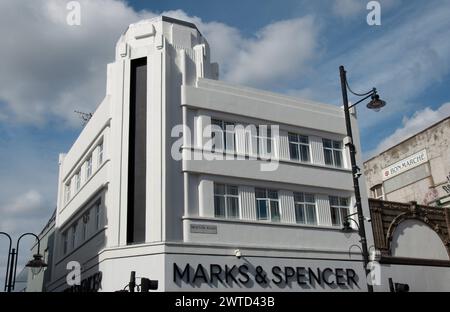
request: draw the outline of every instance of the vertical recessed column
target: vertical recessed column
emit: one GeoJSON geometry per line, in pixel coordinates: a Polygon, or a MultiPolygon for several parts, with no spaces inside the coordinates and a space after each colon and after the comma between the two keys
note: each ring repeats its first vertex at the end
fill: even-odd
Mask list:
{"type": "Polygon", "coordinates": [[[128,176],[128,202],[127,225],[127,244],[145,242],[146,198],[146,156],[147,108],[147,58],[141,58],[131,61],[130,80],[130,98],[129,131],[129,153],[128,176]]]}

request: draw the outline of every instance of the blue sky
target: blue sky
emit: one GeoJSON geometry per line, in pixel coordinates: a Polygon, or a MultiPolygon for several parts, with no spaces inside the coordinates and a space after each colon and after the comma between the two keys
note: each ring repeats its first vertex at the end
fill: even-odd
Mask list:
{"type": "MultiPolygon", "coordinates": [[[[115,43],[128,24],[163,13],[196,23],[211,45],[213,60],[218,61],[221,69],[219,78],[227,81],[337,105],[341,104],[338,66],[345,65],[352,88],[358,91],[365,91],[375,86],[389,105],[379,113],[367,111],[362,104],[358,111],[363,156],[367,158],[400,141],[450,114],[450,1],[381,0],[381,26],[369,26],[366,21],[368,1],[360,0],[293,0],[187,1],[183,0],[123,1],[113,0],[81,1],[81,26],[68,26],[66,22],[66,0],[6,0],[0,2],[0,37],[2,41],[0,52],[0,213],[0,229],[16,234],[28,230],[39,232],[56,205],[56,182],[58,170],[58,153],[67,151],[81,130],[81,123],[73,110],[93,111],[105,94],[106,63],[113,61],[115,43]]],[[[3,241],[0,241],[0,255],[4,254],[3,241]]]]}

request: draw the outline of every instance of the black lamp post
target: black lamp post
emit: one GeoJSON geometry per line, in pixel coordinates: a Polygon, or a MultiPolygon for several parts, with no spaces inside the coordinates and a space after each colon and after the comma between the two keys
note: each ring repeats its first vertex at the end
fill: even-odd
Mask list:
{"type": "MultiPolygon", "coordinates": [[[[367,104],[367,108],[379,111],[382,107],[386,105],[386,102],[380,99],[376,89],[374,88],[368,92],[360,94],[353,92],[349,87],[344,66],[339,66],[342,93],[346,125],[347,134],[349,141],[346,145],[349,147],[355,196],[358,219],[358,232],[361,239],[361,243],[364,266],[366,276],[371,272],[368,268],[369,256],[365,231],[364,221],[359,184],[360,169],[356,163],[356,150],[353,141],[350,114],[350,109],[370,97],[371,101],[367,104]],[[348,100],[347,89],[353,94],[362,98],[355,103],[349,106],[348,100]]],[[[344,229],[348,229],[350,225],[348,219],[346,219],[346,224],[344,224],[344,229]]],[[[369,282],[367,286],[369,292],[373,292],[373,287],[369,282]]]]}
{"type": "Polygon", "coordinates": [[[39,254],[40,248],[40,240],[38,236],[32,233],[24,233],[18,238],[16,248],[12,248],[12,240],[9,234],[4,232],[0,232],[0,234],[6,236],[9,240],[9,244],[7,265],[5,281],[4,291],[10,292],[14,290],[18,257],[19,245],[21,239],[25,236],[30,235],[35,237],[38,243],[38,247],[37,254],[33,255],[34,258],[27,263],[25,267],[30,267],[34,275],[35,274],[39,273],[42,268],[48,266],[42,259],[42,255],[39,254]]]}

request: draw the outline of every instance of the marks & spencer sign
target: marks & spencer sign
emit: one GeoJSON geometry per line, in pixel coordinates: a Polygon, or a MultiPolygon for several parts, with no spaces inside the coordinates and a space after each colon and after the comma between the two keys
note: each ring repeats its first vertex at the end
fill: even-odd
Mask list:
{"type": "Polygon", "coordinates": [[[426,150],[425,149],[397,162],[390,166],[382,170],[383,174],[383,181],[391,178],[399,174],[418,166],[428,161],[426,150]]]}
{"type": "Polygon", "coordinates": [[[314,289],[318,288],[333,289],[337,288],[348,289],[359,288],[358,284],[359,278],[355,271],[350,268],[308,267],[278,266],[265,267],[261,266],[254,266],[250,264],[235,265],[213,264],[204,265],[200,264],[194,265],[189,264],[179,265],[173,262],[173,282],[179,287],[186,287],[186,285],[197,288],[206,285],[214,287],[222,286],[228,288],[232,287],[243,288],[252,288],[256,286],[274,288],[304,288],[314,289]]]}

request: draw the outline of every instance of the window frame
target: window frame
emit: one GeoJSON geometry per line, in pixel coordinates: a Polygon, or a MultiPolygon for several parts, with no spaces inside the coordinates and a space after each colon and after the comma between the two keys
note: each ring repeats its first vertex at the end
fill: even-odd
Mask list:
{"type": "Polygon", "coordinates": [[[329,195],[329,199],[330,213],[332,226],[338,227],[342,227],[344,224],[343,225],[344,220],[350,213],[350,198],[348,197],[329,195]],[[339,223],[335,223],[333,219],[333,209],[334,209],[339,213],[337,213],[339,221],[339,223]],[[337,200],[337,204],[332,204],[332,198],[336,198],[337,200]],[[342,205],[342,200],[345,200],[347,203],[347,205],[342,205]],[[342,211],[346,209],[346,214],[347,215],[343,216],[342,211]]]}
{"type": "Polygon", "coordinates": [[[69,241],[68,240],[68,230],[67,230],[63,232],[62,235],[63,246],[62,251],[63,251],[63,255],[67,254],[68,250],[69,241]]]}
{"type": "Polygon", "coordinates": [[[75,175],[75,192],[78,192],[81,188],[81,172],[79,169],[75,175]]]}
{"type": "Polygon", "coordinates": [[[312,162],[311,155],[311,150],[309,138],[308,136],[299,134],[298,133],[288,132],[288,142],[289,154],[290,160],[305,163],[310,163],[312,162]],[[307,159],[305,160],[303,159],[301,150],[302,151],[301,147],[306,147],[307,149],[307,159]],[[297,152],[298,157],[299,158],[295,159],[292,154],[291,145],[294,145],[297,152]],[[296,137],[296,141],[292,141],[291,139],[292,137],[296,137]],[[307,143],[303,142],[302,143],[302,139],[306,139],[307,143]]]}
{"type": "Polygon", "coordinates": [[[380,200],[384,200],[385,197],[383,185],[382,183],[381,183],[374,186],[370,189],[372,197],[372,198],[380,200]],[[377,194],[377,190],[380,190],[380,194],[377,194]]]}
{"type": "Polygon", "coordinates": [[[93,171],[93,167],[92,154],[88,156],[86,160],[86,182],[92,175],[93,171]]]}
{"type": "Polygon", "coordinates": [[[77,236],[78,220],[76,220],[71,226],[71,242],[70,240],[71,246],[71,250],[75,249],[77,246],[77,236]]]}
{"type": "Polygon", "coordinates": [[[101,228],[101,202],[96,202],[94,205],[95,224],[95,228],[96,232],[100,230],[101,228]]]}
{"type": "Polygon", "coordinates": [[[274,153],[274,140],[272,132],[271,125],[258,125],[256,127],[256,131],[255,135],[257,148],[256,151],[256,155],[259,157],[272,157],[274,153]],[[263,126],[267,127],[266,128],[266,132],[264,137],[261,133],[261,128],[263,126]],[[262,145],[265,146],[265,153],[263,153],[262,149],[262,145]]]}
{"type": "Polygon", "coordinates": [[[104,143],[102,140],[98,145],[98,166],[101,166],[103,163],[104,145],[104,143]]]}
{"type": "Polygon", "coordinates": [[[211,118],[211,137],[213,141],[212,151],[218,153],[236,153],[236,130],[235,132],[236,123],[215,118],[211,118]],[[220,135],[221,148],[216,147],[216,136],[220,135]],[[215,128],[219,126],[220,130],[215,128]],[[232,131],[230,129],[232,125],[232,131]]]}
{"type": "Polygon", "coordinates": [[[218,183],[214,183],[213,189],[214,203],[214,214],[215,218],[236,219],[241,219],[241,213],[239,195],[239,188],[237,185],[231,184],[218,183]],[[216,197],[223,197],[224,207],[224,216],[216,214],[217,209],[216,204],[216,197]],[[231,208],[229,205],[229,199],[237,200],[237,215],[230,214],[231,208]],[[216,191],[221,185],[224,189],[223,194],[216,192],[216,191]],[[231,188],[236,188],[236,194],[232,194],[229,190],[231,188]]]}
{"type": "Polygon", "coordinates": [[[311,193],[303,192],[295,192],[293,193],[294,199],[294,209],[296,222],[297,224],[312,225],[318,225],[318,217],[316,197],[315,194],[311,193]],[[314,213],[314,222],[309,222],[308,211],[311,207],[312,205],[313,207],[312,209],[314,213]],[[298,208],[302,209],[304,218],[304,222],[299,222],[298,213],[298,208]],[[313,200],[311,201],[307,201],[307,196],[311,196],[313,200]]]}
{"type": "Polygon", "coordinates": [[[281,209],[279,199],[278,190],[266,188],[260,188],[255,188],[256,212],[256,217],[258,221],[267,221],[279,223],[281,222],[281,209]],[[266,218],[261,218],[261,215],[259,207],[258,202],[265,202],[266,212],[266,218]],[[278,219],[273,219],[274,212],[272,212],[276,209],[278,213],[278,219]],[[258,192],[263,193],[264,191],[264,197],[258,197],[258,192]],[[277,195],[271,197],[271,193],[277,195]]]}
{"type": "Polygon", "coordinates": [[[344,168],[344,155],[343,150],[344,152],[343,142],[341,141],[326,138],[322,138],[323,152],[324,158],[324,162],[326,166],[330,166],[338,168],[344,168]],[[326,151],[330,151],[331,153],[331,164],[327,163],[326,151]],[[336,157],[335,153],[339,153],[339,157],[340,165],[337,165],[336,157]],[[330,142],[330,147],[325,146],[325,145],[326,140],[330,142]],[[339,144],[339,148],[335,147],[335,143],[339,144]]]}

